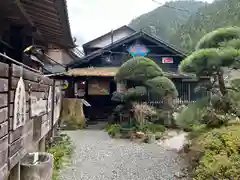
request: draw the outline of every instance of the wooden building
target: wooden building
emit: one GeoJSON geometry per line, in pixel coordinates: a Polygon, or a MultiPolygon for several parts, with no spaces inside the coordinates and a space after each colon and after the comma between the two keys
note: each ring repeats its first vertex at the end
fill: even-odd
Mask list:
{"type": "MultiPolygon", "coordinates": [[[[57,81],[49,78],[43,75],[43,70],[46,64],[56,64],[51,59],[51,52],[56,49],[63,54],[68,55],[73,59],[72,50],[75,46],[71,36],[65,0],[5,0],[0,2],[0,75],[0,180],[19,180],[22,175],[20,169],[20,161],[28,152],[39,151],[44,151],[45,139],[47,135],[51,135],[56,126],[59,119],[61,103],[61,81],[57,81]],[[23,51],[32,46],[28,52],[23,51]]],[[[64,62],[64,58],[58,58],[55,55],[54,60],[59,63],[64,62]]]]}
{"type": "MultiPolygon", "coordinates": [[[[163,69],[165,73],[175,84],[179,93],[178,103],[183,103],[196,100],[201,94],[195,92],[194,90],[197,85],[198,81],[191,76],[178,73],[178,66],[182,59],[186,57],[186,55],[169,44],[158,38],[144,32],[143,31],[137,32],[126,26],[124,26],[116,30],[108,33],[83,45],[83,48],[86,54],[80,61],[69,64],[69,71],[61,76],[69,80],[69,88],[66,92],[67,96],[72,97],[77,96],[82,97],[91,104],[90,113],[85,112],[87,117],[94,116],[91,118],[107,118],[112,107],[114,107],[111,98],[112,93],[116,90],[121,87],[116,84],[114,80],[114,77],[119,67],[126,61],[132,57],[131,54],[138,53],[153,60],[163,69]]],[[[160,103],[159,97],[149,95],[149,103],[156,105],[160,103]]]]}
{"type": "MultiPolygon", "coordinates": [[[[52,52],[58,50],[57,53],[59,55],[64,52],[67,54],[71,54],[71,50],[75,47],[73,40],[71,36],[67,12],[67,9],[65,0],[61,0],[57,1],[53,0],[38,0],[34,1],[30,0],[15,0],[11,1],[1,1],[0,4],[0,21],[1,25],[0,32],[0,52],[4,53],[8,56],[30,66],[35,66],[34,62],[37,58],[32,58],[23,53],[24,49],[31,45],[35,45],[41,48],[47,54],[51,57],[59,61],[59,56],[54,56],[52,52]]],[[[45,64],[49,62],[47,58],[41,57],[41,61],[45,64]]],[[[72,61],[68,61],[65,63],[69,63],[72,61]]]]}

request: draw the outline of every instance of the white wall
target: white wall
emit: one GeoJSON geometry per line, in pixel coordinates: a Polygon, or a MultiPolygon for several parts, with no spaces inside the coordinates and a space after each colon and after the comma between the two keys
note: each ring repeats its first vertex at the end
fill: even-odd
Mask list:
{"type": "Polygon", "coordinates": [[[63,64],[67,64],[73,61],[73,58],[72,57],[68,55],[66,51],[62,49],[50,49],[47,54],[48,54],[48,56],[59,63],[63,64]]]}
{"type": "MultiPolygon", "coordinates": [[[[108,36],[105,36],[100,39],[98,39],[89,44],[89,47],[94,48],[102,48],[111,44],[112,42],[112,40],[111,35],[106,35],[108,36]]],[[[133,32],[130,30],[122,30],[120,31],[115,31],[113,34],[113,42],[115,42],[128,36],[135,32],[133,32]]]]}

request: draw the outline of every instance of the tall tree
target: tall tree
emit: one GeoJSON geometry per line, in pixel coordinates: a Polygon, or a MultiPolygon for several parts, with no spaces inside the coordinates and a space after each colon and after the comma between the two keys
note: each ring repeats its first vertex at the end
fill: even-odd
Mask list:
{"type": "Polygon", "coordinates": [[[196,47],[196,51],[194,52],[181,62],[179,66],[180,71],[187,73],[193,73],[198,76],[208,76],[214,78],[213,83],[214,87],[218,87],[219,90],[222,96],[226,96],[228,92],[225,85],[224,78],[224,68],[239,68],[240,56],[240,51],[238,48],[240,44],[240,27],[230,27],[228,28],[221,28],[207,34],[197,43],[196,47]]]}

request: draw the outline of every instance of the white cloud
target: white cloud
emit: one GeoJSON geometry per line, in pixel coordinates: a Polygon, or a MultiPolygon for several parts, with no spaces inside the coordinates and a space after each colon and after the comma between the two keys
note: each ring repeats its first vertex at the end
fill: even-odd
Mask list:
{"type": "MultiPolygon", "coordinates": [[[[158,7],[160,5],[150,0],[67,0],[68,5],[68,9],[72,34],[73,36],[77,37],[79,45],[86,42],[91,40],[104,34],[123,25],[127,25],[132,19],[144,13],[146,13],[158,7]]],[[[158,0],[158,2],[164,3],[167,0],[158,0]]]]}

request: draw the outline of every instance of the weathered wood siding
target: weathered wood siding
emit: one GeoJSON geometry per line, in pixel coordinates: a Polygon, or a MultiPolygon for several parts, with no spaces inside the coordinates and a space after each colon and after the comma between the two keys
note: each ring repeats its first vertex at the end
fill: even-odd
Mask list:
{"type": "Polygon", "coordinates": [[[57,88],[61,92],[60,82],[47,78],[38,73],[29,70],[14,64],[6,64],[0,62],[0,179],[4,179],[7,174],[26,154],[30,148],[36,146],[39,141],[51,130],[58,120],[60,111],[61,93],[54,93],[57,88]],[[15,104],[15,96],[17,87],[20,78],[22,78],[25,86],[25,102],[26,108],[22,112],[26,111],[25,114],[23,123],[18,126],[15,125],[16,115],[15,106],[22,107],[15,104]],[[57,95],[58,99],[55,96],[57,95]]]}

